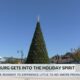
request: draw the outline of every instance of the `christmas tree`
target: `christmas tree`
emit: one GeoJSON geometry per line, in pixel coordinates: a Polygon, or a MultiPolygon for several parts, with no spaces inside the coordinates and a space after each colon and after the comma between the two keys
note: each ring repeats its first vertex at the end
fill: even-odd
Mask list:
{"type": "Polygon", "coordinates": [[[28,55],[25,63],[30,64],[45,64],[49,63],[49,59],[46,47],[45,43],[42,32],[40,26],[40,22],[38,21],[36,25],[36,28],[32,41],[28,55]]]}

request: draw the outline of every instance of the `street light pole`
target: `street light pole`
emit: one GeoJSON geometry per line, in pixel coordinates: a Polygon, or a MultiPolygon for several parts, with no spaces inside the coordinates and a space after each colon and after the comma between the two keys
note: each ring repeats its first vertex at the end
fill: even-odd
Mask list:
{"type": "Polygon", "coordinates": [[[21,53],[21,63],[23,63],[23,57],[24,55],[22,50],[18,50],[17,53],[21,53]]]}
{"type": "Polygon", "coordinates": [[[21,63],[23,63],[23,51],[21,51],[21,63]]]}

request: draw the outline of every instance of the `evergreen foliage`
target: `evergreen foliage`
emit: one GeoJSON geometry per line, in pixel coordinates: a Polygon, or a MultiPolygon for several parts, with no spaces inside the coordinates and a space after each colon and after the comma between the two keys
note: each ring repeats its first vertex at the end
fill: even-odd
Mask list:
{"type": "Polygon", "coordinates": [[[25,63],[30,64],[45,64],[49,63],[49,60],[47,51],[45,43],[42,32],[40,26],[40,22],[37,22],[36,27],[36,28],[32,41],[28,55],[25,63]]]}

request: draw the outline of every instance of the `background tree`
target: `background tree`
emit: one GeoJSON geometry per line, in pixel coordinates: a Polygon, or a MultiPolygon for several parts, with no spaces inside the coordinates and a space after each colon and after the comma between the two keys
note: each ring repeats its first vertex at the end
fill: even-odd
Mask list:
{"type": "Polygon", "coordinates": [[[75,49],[73,53],[73,57],[74,61],[80,62],[80,48],[76,49],[75,49]]]}

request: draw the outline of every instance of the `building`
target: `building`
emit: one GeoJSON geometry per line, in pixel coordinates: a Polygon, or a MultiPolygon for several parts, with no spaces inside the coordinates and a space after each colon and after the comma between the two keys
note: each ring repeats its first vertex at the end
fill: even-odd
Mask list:
{"type": "Polygon", "coordinates": [[[6,59],[2,57],[0,57],[0,64],[5,63],[6,59]]]}
{"type": "Polygon", "coordinates": [[[50,63],[61,64],[75,63],[74,62],[74,60],[71,53],[69,52],[64,55],[60,55],[62,56],[58,55],[54,56],[50,59],[50,63]]]}

